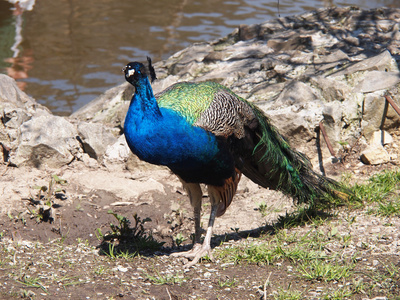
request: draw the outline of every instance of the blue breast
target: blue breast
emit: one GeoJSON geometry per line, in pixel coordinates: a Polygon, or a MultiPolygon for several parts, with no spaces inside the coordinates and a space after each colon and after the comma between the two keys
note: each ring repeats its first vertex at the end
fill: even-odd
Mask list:
{"type": "Polygon", "coordinates": [[[133,111],[128,112],[125,122],[125,135],[129,146],[134,153],[141,159],[153,164],[170,166],[173,165],[184,165],[190,168],[194,168],[199,167],[213,159],[218,152],[218,144],[214,135],[201,128],[192,126],[186,122],[186,120],[174,112],[166,109],[160,108],[162,117],[156,118],[149,118],[145,116],[140,116],[140,111],[133,112],[133,111]]]}

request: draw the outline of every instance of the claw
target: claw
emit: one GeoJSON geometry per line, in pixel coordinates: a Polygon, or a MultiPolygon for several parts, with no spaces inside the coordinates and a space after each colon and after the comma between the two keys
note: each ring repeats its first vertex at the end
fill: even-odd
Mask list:
{"type": "Polygon", "coordinates": [[[192,249],[188,251],[176,252],[171,254],[171,256],[176,257],[184,257],[190,259],[194,258],[195,257],[197,252],[199,252],[202,246],[201,244],[197,243],[192,247],[192,249]]]}
{"type": "Polygon", "coordinates": [[[202,244],[196,243],[191,250],[183,252],[172,253],[171,256],[176,257],[184,257],[190,259],[192,260],[183,266],[185,267],[183,268],[189,268],[193,266],[203,257],[207,255],[212,261],[214,259],[213,258],[210,246],[206,244],[200,245],[202,244]]]}

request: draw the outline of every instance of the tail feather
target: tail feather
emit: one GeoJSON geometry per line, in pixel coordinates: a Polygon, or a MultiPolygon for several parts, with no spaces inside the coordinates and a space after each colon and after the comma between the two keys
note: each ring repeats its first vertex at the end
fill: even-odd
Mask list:
{"type": "Polygon", "coordinates": [[[329,195],[338,198],[347,198],[346,193],[338,182],[314,172],[311,163],[307,157],[301,153],[291,148],[288,142],[279,133],[260,109],[250,103],[259,123],[256,134],[251,137],[255,145],[250,164],[249,161],[245,162],[241,172],[261,186],[279,190],[292,197],[299,203],[308,203],[312,204],[318,199],[324,198],[329,195]]]}

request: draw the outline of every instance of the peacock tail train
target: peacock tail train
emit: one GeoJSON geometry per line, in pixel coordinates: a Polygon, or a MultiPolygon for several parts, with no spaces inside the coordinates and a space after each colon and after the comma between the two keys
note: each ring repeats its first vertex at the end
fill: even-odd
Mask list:
{"type": "MultiPolygon", "coordinates": [[[[299,203],[306,203],[313,204],[317,199],[321,199],[327,196],[339,197],[346,197],[346,194],[341,192],[343,188],[338,182],[314,172],[310,161],[305,155],[291,148],[286,140],[269,121],[263,112],[252,103],[248,103],[252,108],[256,115],[260,125],[259,141],[254,150],[254,155],[259,159],[259,163],[272,166],[270,174],[263,174],[272,181],[275,175],[279,179],[276,188],[285,194],[294,198],[299,203]]],[[[263,186],[262,181],[258,183],[263,186]]]]}

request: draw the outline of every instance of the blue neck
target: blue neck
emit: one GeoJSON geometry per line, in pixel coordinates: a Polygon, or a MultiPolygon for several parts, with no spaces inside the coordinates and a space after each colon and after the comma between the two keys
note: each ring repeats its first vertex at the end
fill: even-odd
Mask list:
{"type": "Polygon", "coordinates": [[[134,95],[130,103],[128,114],[133,110],[136,113],[140,113],[144,116],[152,118],[157,117],[161,117],[161,113],[158,106],[155,98],[153,92],[151,85],[147,77],[139,79],[134,85],[136,90],[134,95]]]}

